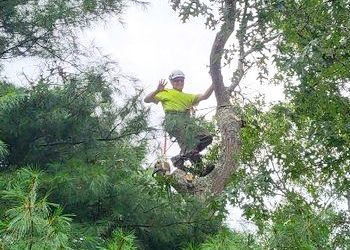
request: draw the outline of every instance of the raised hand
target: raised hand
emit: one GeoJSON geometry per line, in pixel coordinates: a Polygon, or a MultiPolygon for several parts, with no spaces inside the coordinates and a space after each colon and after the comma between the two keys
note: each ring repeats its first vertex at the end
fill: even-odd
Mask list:
{"type": "Polygon", "coordinates": [[[157,89],[157,92],[163,91],[167,83],[168,82],[164,79],[161,79],[159,82],[157,89]]]}

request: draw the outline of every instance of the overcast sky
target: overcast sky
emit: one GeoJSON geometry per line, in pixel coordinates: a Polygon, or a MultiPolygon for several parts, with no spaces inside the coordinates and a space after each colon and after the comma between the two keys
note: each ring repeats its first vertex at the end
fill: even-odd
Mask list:
{"type": "MultiPolygon", "coordinates": [[[[165,0],[152,0],[150,5],[145,9],[135,6],[129,7],[123,16],[124,26],[116,19],[111,20],[106,24],[101,24],[84,33],[84,38],[95,43],[105,53],[111,55],[113,59],[118,61],[123,71],[136,77],[144,87],[146,93],[155,90],[159,80],[168,76],[173,69],[180,69],[185,73],[186,77],[184,92],[203,93],[211,84],[208,65],[211,47],[217,32],[206,29],[202,18],[195,18],[184,24],[165,0]]],[[[259,94],[265,94],[268,101],[276,101],[282,99],[282,86],[260,85],[256,79],[256,75],[251,71],[242,85],[244,93],[250,98],[259,94]]],[[[162,112],[161,105],[152,105],[152,119],[153,123],[159,123],[162,112]]],[[[215,106],[215,99],[213,94],[209,99],[201,103],[197,108],[200,109],[215,106]]],[[[227,83],[231,75],[232,69],[223,68],[223,76],[227,83]]],[[[214,110],[208,116],[214,114],[214,110]]]]}
{"type": "MultiPolygon", "coordinates": [[[[113,60],[118,62],[123,72],[134,76],[140,80],[140,84],[144,87],[146,93],[155,89],[160,79],[167,78],[172,70],[179,69],[185,73],[186,79],[184,91],[192,93],[203,93],[211,84],[208,65],[211,47],[216,33],[205,28],[203,19],[195,18],[184,24],[170,7],[168,1],[160,0],[150,0],[151,2],[146,9],[136,5],[128,7],[122,17],[125,24],[121,24],[117,18],[112,18],[106,22],[95,25],[90,29],[84,32],[82,39],[87,43],[93,42],[103,53],[111,56],[113,60]]],[[[260,93],[266,95],[268,101],[281,100],[282,96],[282,86],[260,85],[256,79],[256,75],[251,71],[242,85],[244,93],[250,98],[260,93]]],[[[28,59],[16,61],[15,67],[11,65],[5,68],[8,77],[18,83],[25,84],[20,76],[21,71],[30,72],[37,62],[28,59]]],[[[214,106],[215,102],[214,94],[210,99],[203,102],[199,105],[198,109],[214,106]]],[[[223,68],[223,76],[227,83],[231,75],[232,69],[223,68]]],[[[155,113],[161,113],[161,108],[159,104],[158,107],[152,107],[155,113]]]]}
{"type": "MultiPolygon", "coordinates": [[[[101,25],[93,30],[85,33],[89,40],[93,39],[95,44],[103,48],[103,52],[112,55],[113,59],[118,61],[123,71],[136,77],[144,87],[146,93],[155,90],[160,79],[167,79],[171,71],[175,69],[180,69],[185,73],[186,79],[184,91],[194,93],[202,93],[210,86],[211,80],[208,71],[209,57],[211,46],[215,36],[215,33],[206,29],[201,19],[195,19],[188,23],[183,24],[177,16],[171,9],[167,1],[161,0],[153,0],[146,10],[139,7],[133,6],[128,9],[123,17],[125,25],[121,25],[118,20],[114,20],[106,25],[101,25]]],[[[155,123],[160,120],[159,117],[162,112],[161,105],[152,107],[152,119],[155,123]]],[[[200,106],[215,106],[215,101],[214,96],[200,106]]],[[[166,87],[171,87],[169,83],[166,87]]]]}

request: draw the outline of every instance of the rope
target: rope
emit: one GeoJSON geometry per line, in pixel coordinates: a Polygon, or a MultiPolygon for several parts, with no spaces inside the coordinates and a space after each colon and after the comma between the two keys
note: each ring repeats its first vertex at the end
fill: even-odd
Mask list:
{"type": "Polygon", "coordinates": [[[169,150],[173,145],[175,141],[172,141],[171,139],[171,143],[167,148],[167,134],[165,130],[163,128],[164,134],[164,142],[163,146],[162,159],[166,159],[171,158],[166,156],[168,155],[166,155],[169,150]]]}
{"type": "Polygon", "coordinates": [[[166,158],[166,153],[167,149],[166,151],[167,143],[167,135],[165,129],[164,132],[164,141],[163,150],[163,154],[166,158]]]}
{"type": "Polygon", "coordinates": [[[230,105],[226,105],[214,106],[207,107],[199,109],[195,109],[194,114],[198,111],[206,110],[211,109],[203,115],[200,116],[203,117],[204,117],[208,115],[209,113],[213,112],[215,108],[220,107],[218,108],[223,107],[227,107],[232,106],[231,103],[230,105]]]}
{"type": "Polygon", "coordinates": [[[199,109],[196,109],[196,111],[200,111],[203,110],[216,108],[218,106],[212,106],[210,107],[203,108],[199,109]]]}
{"type": "Polygon", "coordinates": [[[167,144],[167,135],[165,130],[164,133],[164,142],[163,147],[162,160],[161,162],[163,171],[165,168],[165,162],[167,158],[166,159],[166,155],[167,149],[166,150],[167,144]]]}
{"type": "Polygon", "coordinates": [[[225,105],[215,106],[207,107],[199,109],[197,109],[197,111],[209,109],[215,108],[219,107],[219,108],[232,106],[232,104],[228,104],[230,105],[225,105]]]}
{"type": "Polygon", "coordinates": [[[176,140],[172,141],[171,142],[171,143],[167,149],[166,151],[168,151],[174,143],[175,141],[176,140]]]}

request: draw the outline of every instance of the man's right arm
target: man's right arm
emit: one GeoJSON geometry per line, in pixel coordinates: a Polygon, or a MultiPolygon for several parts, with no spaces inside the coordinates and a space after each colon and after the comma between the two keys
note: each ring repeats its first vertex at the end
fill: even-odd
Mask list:
{"type": "Polygon", "coordinates": [[[150,93],[144,98],[144,102],[146,103],[150,103],[152,102],[156,104],[159,102],[159,101],[155,99],[155,97],[159,92],[164,90],[165,86],[167,83],[165,79],[161,79],[159,82],[158,86],[156,90],[150,93]]]}
{"type": "Polygon", "coordinates": [[[156,90],[150,93],[144,98],[144,102],[146,103],[150,103],[152,102],[157,104],[159,101],[155,99],[156,94],[160,92],[157,90],[156,90]]]}

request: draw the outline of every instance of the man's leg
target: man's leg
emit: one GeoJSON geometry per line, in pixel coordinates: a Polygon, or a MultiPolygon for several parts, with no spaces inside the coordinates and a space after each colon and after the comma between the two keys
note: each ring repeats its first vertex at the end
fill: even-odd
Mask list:
{"type": "Polygon", "coordinates": [[[187,121],[188,119],[187,114],[175,113],[168,113],[165,117],[164,126],[166,131],[169,135],[170,137],[175,138],[175,139],[178,144],[180,148],[180,154],[171,158],[171,160],[174,166],[180,169],[185,170],[184,163],[186,159],[184,156],[188,153],[190,146],[189,144],[188,146],[188,140],[186,140],[186,127],[187,121]]]}
{"type": "Polygon", "coordinates": [[[184,162],[189,159],[194,166],[195,170],[194,172],[200,176],[204,176],[210,172],[214,168],[212,167],[205,168],[201,156],[199,152],[203,150],[212,142],[213,138],[205,129],[196,124],[196,120],[186,115],[170,115],[166,117],[167,131],[170,136],[175,138],[181,150],[180,154],[176,156],[171,158],[172,163],[173,161],[174,166],[185,171],[187,171],[184,165],[184,162]]]}
{"type": "Polygon", "coordinates": [[[211,144],[213,140],[213,136],[204,128],[200,126],[196,123],[194,119],[193,120],[192,127],[194,135],[195,141],[195,146],[191,151],[187,153],[188,156],[194,164],[195,166],[195,174],[196,174],[202,177],[202,176],[206,176],[208,174],[214,169],[214,165],[205,165],[202,160],[202,155],[199,153],[203,150],[209,145],[211,144]]]}

